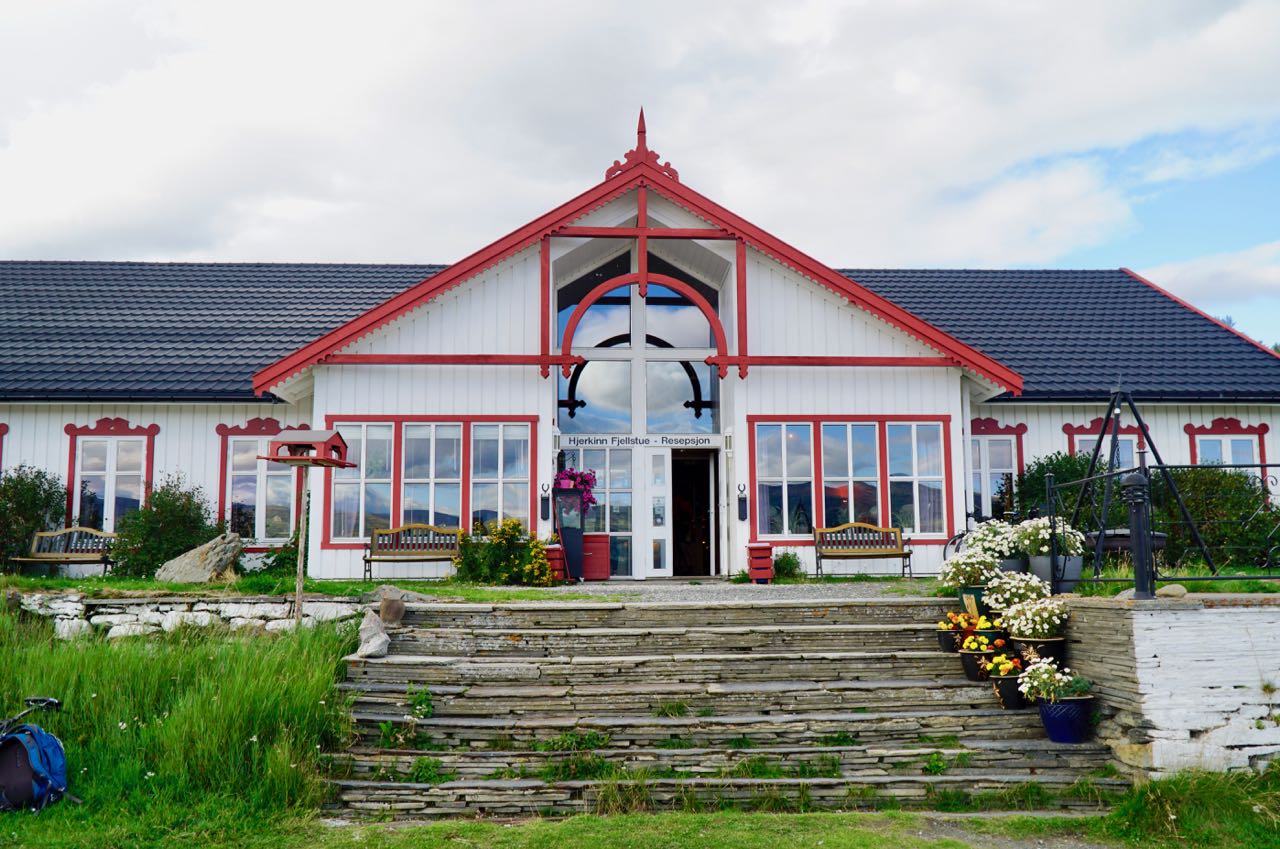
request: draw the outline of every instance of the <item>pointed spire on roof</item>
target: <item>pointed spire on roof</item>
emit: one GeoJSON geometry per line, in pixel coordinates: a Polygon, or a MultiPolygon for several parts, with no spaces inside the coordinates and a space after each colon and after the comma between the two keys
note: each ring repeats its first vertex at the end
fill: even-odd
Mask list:
{"type": "Polygon", "coordinates": [[[643,106],[640,110],[637,126],[636,147],[632,150],[627,152],[623,160],[616,160],[606,171],[605,176],[607,180],[625,171],[645,163],[649,164],[674,180],[679,181],[678,171],[669,162],[661,163],[658,154],[647,147],[647,134],[643,106]]]}

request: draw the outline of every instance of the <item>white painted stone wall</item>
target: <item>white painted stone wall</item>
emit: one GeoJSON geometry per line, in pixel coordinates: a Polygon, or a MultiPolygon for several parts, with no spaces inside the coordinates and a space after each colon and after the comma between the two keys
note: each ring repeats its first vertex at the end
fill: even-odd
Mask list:
{"type": "Polygon", "coordinates": [[[1190,606],[1185,609],[1144,611],[1139,605],[1133,611],[1134,653],[1143,714],[1149,725],[1151,768],[1156,777],[1191,767],[1219,771],[1258,766],[1280,755],[1280,638],[1280,605],[1273,596],[1266,606],[1190,606]]]}
{"type": "MultiPolygon", "coordinates": [[[[97,631],[104,632],[110,639],[172,631],[182,627],[203,627],[224,626],[233,631],[254,633],[290,630],[296,626],[295,609],[292,599],[283,597],[250,597],[91,599],[77,593],[42,594],[30,593],[21,596],[20,604],[23,609],[36,615],[53,619],[56,637],[71,639],[97,631]]],[[[303,627],[313,626],[316,622],[353,620],[363,609],[356,599],[343,597],[303,600],[303,627]]]]}

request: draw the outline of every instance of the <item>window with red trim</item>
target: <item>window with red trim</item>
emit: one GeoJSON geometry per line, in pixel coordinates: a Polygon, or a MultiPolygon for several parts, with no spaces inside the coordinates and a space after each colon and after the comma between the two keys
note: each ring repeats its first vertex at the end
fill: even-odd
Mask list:
{"type": "Polygon", "coordinates": [[[1246,425],[1236,418],[1220,418],[1215,419],[1208,425],[1187,424],[1184,429],[1190,440],[1190,455],[1193,464],[1206,465],[1252,465],[1266,462],[1265,436],[1269,431],[1268,424],[1246,425]]]}
{"type": "Polygon", "coordinates": [[[337,425],[338,430],[348,445],[347,459],[357,465],[351,468],[334,469],[332,480],[331,501],[331,535],[334,540],[366,540],[374,529],[386,529],[392,526],[392,499],[394,455],[393,446],[394,423],[361,422],[337,425]]]}
{"type": "Polygon", "coordinates": [[[8,424],[4,423],[0,423],[0,471],[2,471],[4,467],[3,463],[4,451],[4,444],[5,438],[9,430],[8,424]]]}
{"type": "Polygon", "coordinates": [[[263,542],[284,542],[293,535],[296,512],[296,475],[288,465],[258,459],[268,453],[270,436],[228,436],[227,443],[226,511],[224,516],[230,530],[243,538],[263,542]]]}
{"type": "Polygon", "coordinates": [[[119,519],[141,507],[150,491],[154,461],[154,440],[160,429],[157,424],[133,427],[126,419],[105,417],[90,426],[68,424],[63,430],[70,436],[67,480],[69,484],[67,517],[78,525],[113,532],[119,519]]]}
{"type": "Polygon", "coordinates": [[[814,522],[812,428],[810,423],[756,423],[755,428],[755,448],[758,532],[763,536],[782,536],[812,534],[814,522]]]}

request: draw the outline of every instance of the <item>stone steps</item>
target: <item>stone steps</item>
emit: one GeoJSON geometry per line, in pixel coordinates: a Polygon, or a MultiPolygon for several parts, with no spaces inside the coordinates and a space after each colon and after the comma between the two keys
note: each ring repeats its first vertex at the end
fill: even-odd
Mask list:
{"type": "Polygon", "coordinates": [[[627,780],[544,782],[534,779],[451,781],[433,785],[404,782],[337,780],[337,804],[351,812],[372,816],[389,814],[402,819],[484,815],[495,816],[566,815],[586,813],[617,813],[641,810],[715,810],[733,808],[768,811],[853,810],[892,807],[927,807],[943,797],[952,803],[985,795],[998,806],[1002,794],[1007,807],[1046,806],[1060,810],[1098,808],[1097,790],[1120,790],[1124,782],[1098,778],[1086,792],[1080,792],[1076,772],[1045,772],[1036,777],[1037,791],[1033,798],[1019,792],[1026,781],[1020,774],[987,773],[983,775],[870,775],[853,778],[634,778],[627,780]]]}
{"type": "Polygon", "coordinates": [[[1101,745],[1061,746],[1047,742],[1036,710],[1002,711],[988,686],[963,679],[958,657],[938,649],[933,624],[957,604],[946,599],[879,599],[826,602],[771,600],[764,593],[759,603],[613,603],[409,604],[386,658],[348,658],[344,691],[351,695],[356,736],[351,750],[333,756],[334,807],[349,815],[411,819],[450,816],[521,816],[672,809],[831,810],[894,807],[1017,807],[1055,810],[1097,807],[1128,784],[1111,777],[1109,749],[1101,745]]]}
{"type": "MultiPolygon", "coordinates": [[[[567,685],[515,684],[428,685],[434,717],[574,714],[579,715],[629,714],[634,715],[710,715],[721,714],[877,711],[941,709],[990,709],[993,705],[991,686],[956,678],[913,681],[841,680],[821,681],[791,680],[703,682],[646,682],[628,683],[605,680],[594,683],[567,685]]],[[[401,716],[413,712],[411,698],[403,684],[345,684],[356,693],[355,710],[401,716]]]]}
{"type": "Polygon", "coordinates": [[[514,629],[409,626],[390,631],[396,654],[485,657],[490,656],[528,657],[645,654],[735,653],[805,651],[846,651],[852,649],[931,649],[936,647],[933,622],[905,624],[778,625],[624,628],[536,628],[514,629]]]}
{"type": "Polygon", "coordinates": [[[379,745],[384,738],[383,722],[393,740],[416,738],[423,747],[508,749],[527,748],[571,735],[606,734],[614,748],[681,746],[692,747],[814,746],[838,736],[862,744],[918,741],[921,736],[969,738],[1042,739],[1044,734],[1036,711],[1003,711],[992,707],[979,709],[954,708],[879,712],[807,712],[768,714],[745,714],[705,717],[601,716],[556,715],[552,716],[446,717],[416,718],[397,713],[354,711],[356,730],[363,745],[379,745]]]}
{"type": "Polygon", "coordinates": [[[931,624],[957,606],[954,599],[922,598],[895,598],[819,601],[762,599],[758,601],[703,602],[538,602],[490,604],[407,603],[403,624],[409,626],[517,630],[547,628],[630,628],[708,626],[931,624]]]}
{"type": "Polygon", "coordinates": [[[573,751],[489,750],[439,751],[356,748],[336,763],[335,772],[351,779],[406,781],[419,758],[437,760],[440,772],[464,779],[480,779],[540,777],[572,760],[604,762],[623,772],[647,771],[655,776],[680,773],[682,777],[726,777],[766,765],[786,774],[852,778],[868,775],[922,774],[931,762],[951,775],[977,775],[989,771],[1022,775],[1026,781],[1050,770],[1100,771],[1110,758],[1110,751],[1103,745],[1066,746],[1043,740],[966,739],[962,745],[958,740],[932,745],[918,740],[910,745],[882,746],[833,746],[669,749],[653,748],[603,748],[573,751]]]}
{"type": "Polygon", "coordinates": [[[348,658],[348,680],[359,684],[396,683],[403,685],[536,682],[543,685],[566,685],[614,682],[716,683],[730,681],[808,680],[819,681],[856,680],[942,680],[956,677],[960,663],[955,655],[941,652],[936,646],[930,650],[887,650],[827,652],[764,652],[745,654],[668,654],[608,656],[596,655],[541,657],[472,657],[391,654],[383,658],[348,658]]]}

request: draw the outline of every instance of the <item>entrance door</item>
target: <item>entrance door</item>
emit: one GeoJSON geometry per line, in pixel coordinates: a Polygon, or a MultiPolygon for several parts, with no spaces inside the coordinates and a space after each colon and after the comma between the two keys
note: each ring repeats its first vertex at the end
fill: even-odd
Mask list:
{"type": "Polygon", "coordinates": [[[715,483],[715,451],[673,450],[671,472],[672,490],[672,532],[673,576],[708,576],[718,571],[715,567],[716,512],[715,483]]]}

